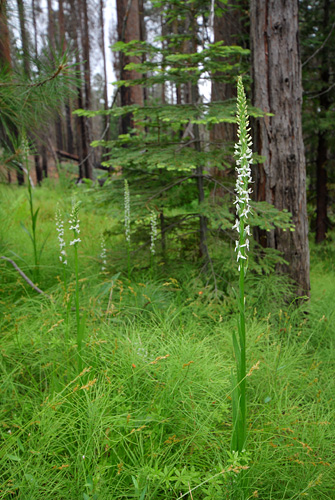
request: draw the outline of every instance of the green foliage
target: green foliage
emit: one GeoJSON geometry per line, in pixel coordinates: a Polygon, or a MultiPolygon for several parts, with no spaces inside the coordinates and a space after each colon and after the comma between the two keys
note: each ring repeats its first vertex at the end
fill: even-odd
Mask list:
{"type": "Polygon", "coordinates": [[[316,200],[315,193],[317,186],[317,162],[322,163],[322,168],[325,168],[327,177],[328,215],[327,224],[330,228],[334,222],[334,212],[332,208],[335,197],[334,126],[335,84],[334,78],[335,42],[334,24],[335,20],[335,10],[333,2],[300,1],[299,11],[301,30],[300,40],[302,48],[301,52],[304,95],[303,106],[303,126],[304,132],[307,170],[309,181],[308,199],[311,207],[310,214],[312,231],[315,229],[315,210],[316,200]]]}
{"type": "MultiPolygon", "coordinates": [[[[148,235],[147,212],[153,209],[161,215],[166,226],[166,236],[182,243],[184,252],[194,260],[198,245],[199,223],[205,216],[208,229],[207,240],[209,245],[224,237],[226,232],[231,236],[231,228],[234,217],[231,209],[234,179],[229,174],[232,169],[233,144],[225,142],[211,142],[210,133],[214,125],[236,123],[235,111],[236,103],[235,98],[221,102],[211,102],[193,97],[179,105],[153,99],[140,106],[136,105],[116,107],[106,111],[76,110],[76,115],[84,116],[108,115],[121,120],[131,114],[133,128],[111,141],[95,141],[91,144],[95,147],[103,146],[106,151],[102,165],[113,168],[115,172],[105,184],[104,193],[96,192],[98,202],[115,206],[116,201],[121,202],[119,171],[129,182],[135,206],[132,216],[132,228],[134,240],[143,245],[148,235]],[[203,184],[203,193],[199,192],[199,176],[203,184]],[[213,195],[218,187],[221,194],[220,198],[213,195]],[[214,174],[214,169],[221,174],[225,176],[214,174]]],[[[188,86],[188,92],[197,94],[198,82],[210,79],[235,85],[237,75],[246,71],[249,51],[239,46],[225,46],[222,42],[212,43],[207,42],[200,43],[199,33],[201,28],[194,18],[187,32],[179,31],[155,38],[151,43],[134,40],[127,43],[119,42],[112,48],[126,56],[136,57],[136,61],[127,66],[127,70],[136,70],[137,79],[115,82],[118,87],[138,85],[159,90],[161,85],[188,86]]],[[[202,13],[204,22],[209,18],[210,2],[175,2],[173,13],[165,1],[159,4],[165,22],[169,25],[175,21],[179,27],[197,8],[202,13]]],[[[251,224],[269,230],[275,227],[291,228],[289,213],[281,212],[266,204],[254,204],[251,224]]],[[[249,114],[256,119],[265,115],[262,111],[249,106],[249,114]]],[[[254,164],[263,160],[259,157],[254,156],[254,164]]]]}
{"type": "MultiPolygon", "coordinates": [[[[119,229],[114,216],[124,207],[92,208],[87,188],[77,187],[75,194],[87,202],[81,205],[81,242],[78,248],[81,314],[86,314],[86,339],[82,355],[85,372],[78,377],[76,362],[76,319],[71,313],[66,332],[64,287],[58,276],[63,269],[59,263],[54,213],[62,191],[43,186],[35,195],[34,201],[39,211],[40,238],[52,230],[40,263],[41,287],[52,297],[51,301],[35,293],[8,263],[0,261],[1,391],[1,407],[0,498],[4,500],[17,496],[29,499],[117,499],[174,500],[182,495],[200,500],[215,500],[239,498],[236,487],[242,470],[248,479],[251,498],[273,499],[278,498],[297,499],[306,493],[312,498],[332,498],[334,487],[333,421],[335,412],[333,399],[334,389],[334,244],[330,241],[321,248],[312,247],[312,291],[310,304],[298,308],[291,306],[290,287],[272,273],[263,277],[250,271],[246,279],[248,339],[248,455],[243,457],[229,453],[232,426],[230,374],[233,363],[231,334],[237,319],[235,296],[230,292],[221,292],[217,298],[212,285],[190,260],[180,266],[172,253],[171,265],[161,266],[158,258],[157,274],[149,280],[143,261],[149,259],[149,249],[137,255],[135,260],[142,261],[129,282],[126,261],[123,225],[119,229]],[[103,231],[106,237],[108,270],[101,274],[100,236],[103,231]]],[[[22,252],[22,233],[19,221],[29,221],[29,209],[23,189],[0,185],[1,244],[3,252],[17,255],[22,252]]],[[[74,257],[69,255],[68,294],[75,294],[74,257]]],[[[226,242],[221,259],[232,269],[234,256],[226,242]]],[[[62,212],[70,213],[71,193],[62,199],[62,212]]],[[[33,252],[28,246],[24,258],[33,263],[33,252]]],[[[236,286],[236,276],[226,274],[231,286],[236,286]]]]}
{"type": "Polygon", "coordinates": [[[30,80],[20,72],[20,68],[13,70],[6,68],[0,68],[0,101],[1,105],[0,124],[0,136],[1,160],[9,168],[16,168],[15,163],[20,160],[22,140],[27,130],[31,135],[39,129],[44,121],[55,111],[68,95],[72,93],[76,79],[75,69],[68,63],[68,53],[61,56],[55,55],[55,59],[51,65],[50,58],[43,55],[32,73],[30,80]]]}

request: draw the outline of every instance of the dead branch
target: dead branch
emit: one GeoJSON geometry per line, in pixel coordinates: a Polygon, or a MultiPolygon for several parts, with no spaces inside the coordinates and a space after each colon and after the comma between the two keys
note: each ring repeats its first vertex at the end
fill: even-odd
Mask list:
{"type": "Polygon", "coordinates": [[[51,300],[51,297],[35,285],[26,275],[18,266],[13,260],[9,258],[4,256],[0,256],[0,258],[5,260],[11,263],[13,267],[17,270],[24,280],[36,291],[40,294],[44,295],[45,296],[49,299],[51,300]]]}

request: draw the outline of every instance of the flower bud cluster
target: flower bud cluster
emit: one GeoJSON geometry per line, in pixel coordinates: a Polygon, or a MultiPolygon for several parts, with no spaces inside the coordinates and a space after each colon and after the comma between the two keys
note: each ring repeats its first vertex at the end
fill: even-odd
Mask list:
{"type": "Polygon", "coordinates": [[[74,236],[74,240],[70,241],[70,246],[77,245],[81,240],[79,237],[80,229],[79,225],[80,221],[78,218],[78,214],[79,210],[80,202],[78,202],[72,204],[72,209],[68,223],[70,224],[70,228],[69,229],[73,231],[74,236]]]}
{"type": "Polygon", "coordinates": [[[124,206],[125,226],[125,236],[127,244],[130,245],[130,197],[128,181],[126,180],[125,179],[124,186],[124,206]]]}
{"type": "Polygon", "coordinates": [[[59,256],[60,262],[64,264],[65,265],[67,265],[67,255],[65,249],[66,244],[64,238],[64,221],[62,220],[61,213],[59,207],[57,207],[55,216],[56,224],[56,229],[58,233],[58,238],[60,250],[60,254],[59,256]]]}
{"type": "Polygon", "coordinates": [[[235,249],[237,253],[237,260],[239,264],[239,270],[241,270],[241,265],[245,271],[247,267],[247,251],[249,251],[249,245],[250,227],[247,223],[248,216],[250,213],[250,196],[252,189],[248,187],[252,180],[250,165],[252,164],[252,140],[250,134],[249,119],[245,94],[241,76],[239,77],[237,87],[237,104],[238,142],[235,146],[235,150],[234,154],[237,158],[236,163],[237,178],[235,190],[236,194],[236,198],[234,202],[236,206],[236,220],[233,228],[239,233],[239,238],[236,242],[235,249]]]}
{"type": "Polygon", "coordinates": [[[150,251],[152,255],[155,255],[156,251],[155,247],[155,243],[157,238],[157,219],[155,214],[152,210],[151,212],[150,218],[151,236],[151,240],[150,251]]]}

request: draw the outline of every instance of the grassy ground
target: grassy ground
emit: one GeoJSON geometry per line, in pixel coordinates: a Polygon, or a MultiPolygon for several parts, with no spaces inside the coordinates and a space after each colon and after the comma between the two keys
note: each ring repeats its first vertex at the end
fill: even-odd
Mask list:
{"type": "MultiPolygon", "coordinates": [[[[54,216],[57,201],[66,213],[72,193],[49,186],[34,192],[36,207],[41,206],[38,222],[38,247],[46,240],[40,260],[39,285],[51,298],[44,297],[33,291],[8,262],[0,260],[1,313],[0,372],[1,405],[0,498],[32,500],[47,499],[114,500],[118,499],[161,500],[187,499],[210,500],[243,498],[239,481],[240,473],[249,481],[243,497],[278,500],[307,498],[317,500],[334,498],[334,345],[335,246],[330,243],[312,250],[312,295],[307,311],[289,305],[287,284],[275,276],[250,277],[247,287],[248,387],[248,452],[243,461],[230,455],[231,409],[232,330],[236,328],[235,298],[228,294],[215,301],[196,268],[188,263],[182,268],[158,265],[153,279],[144,264],[130,279],[126,276],[122,234],[108,238],[108,269],[101,273],[100,234],[107,229],[112,235],[114,222],[110,213],[95,212],[85,193],[81,193],[80,296],[80,311],[86,318],[82,373],[78,373],[77,362],[73,258],[69,256],[67,295],[64,290],[63,270],[59,262],[54,216]]],[[[32,245],[20,222],[29,228],[29,214],[25,191],[2,186],[0,190],[0,253],[12,259],[30,276],[33,271],[32,245]]],[[[146,257],[143,252],[135,257],[140,263],[146,257]]]]}

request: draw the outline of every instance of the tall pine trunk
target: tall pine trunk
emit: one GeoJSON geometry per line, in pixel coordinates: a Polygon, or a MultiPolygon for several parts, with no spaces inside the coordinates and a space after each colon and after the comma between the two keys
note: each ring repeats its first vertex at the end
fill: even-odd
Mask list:
{"type": "Polygon", "coordinates": [[[266,158],[263,164],[255,168],[255,195],[258,200],[265,200],[280,210],[287,209],[292,213],[295,228],[294,232],[277,229],[267,233],[267,246],[278,249],[289,264],[278,266],[280,271],[288,273],[295,283],[297,296],[308,295],[310,289],[309,266],[308,225],[306,201],[306,171],[301,119],[302,90],[298,24],[298,0],[287,1],[283,0],[251,0],[251,27],[253,86],[253,104],[265,111],[273,114],[258,121],[255,127],[254,139],[257,152],[266,158]]]}
{"type": "MultiPolygon", "coordinates": [[[[107,66],[106,59],[105,40],[104,17],[104,0],[100,0],[99,4],[100,10],[99,12],[100,16],[100,30],[101,46],[101,50],[103,61],[103,77],[104,81],[103,85],[103,89],[104,109],[107,110],[108,108],[108,96],[107,87],[108,83],[107,78],[107,66]]],[[[104,140],[108,141],[109,137],[109,130],[108,126],[110,118],[107,115],[103,117],[103,132],[105,132],[104,140]]]]}
{"type": "Polygon", "coordinates": [[[7,0],[0,0],[0,60],[2,68],[7,68],[7,71],[10,71],[12,67],[10,48],[10,43],[8,26],[7,21],[7,0]]]}
{"type": "MultiPolygon", "coordinates": [[[[317,186],[316,194],[317,198],[316,232],[315,239],[316,243],[320,243],[325,240],[327,231],[328,221],[327,216],[328,194],[328,188],[327,183],[328,177],[327,173],[328,151],[329,146],[328,141],[328,136],[329,132],[326,130],[320,130],[318,136],[318,144],[316,164],[317,186]]],[[[328,92],[330,85],[330,73],[329,69],[330,65],[329,57],[328,44],[325,44],[322,51],[321,60],[321,64],[320,79],[322,83],[322,88],[320,94],[320,111],[324,117],[329,110],[331,103],[328,92]]],[[[329,0],[324,0],[323,24],[326,33],[328,33],[330,26],[330,5],[329,0]]]]}
{"type": "MultiPolygon", "coordinates": [[[[140,16],[139,7],[139,0],[117,0],[117,20],[118,40],[127,43],[133,40],[141,40],[140,16]]],[[[121,98],[121,106],[136,104],[143,106],[143,89],[139,84],[134,86],[122,86],[120,90],[121,98]]],[[[139,63],[142,61],[137,57],[126,56],[120,53],[120,76],[121,80],[134,80],[141,76],[134,70],[125,69],[126,65],[132,62],[139,63]]],[[[133,117],[131,113],[122,117],[120,125],[122,135],[128,133],[130,129],[134,128],[133,117]]]]}
{"type": "Polygon", "coordinates": [[[29,48],[28,37],[26,28],[25,9],[24,5],[23,0],[17,0],[18,11],[19,15],[19,19],[21,38],[23,58],[24,73],[29,80],[30,77],[30,71],[29,48]]]}
{"type": "MultiPolygon", "coordinates": [[[[71,105],[70,98],[67,98],[65,105],[66,130],[66,145],[68,153],[73,154],[74,150],[73,143],[73,130],[72,126],[71,105]]],[[[58,13],[59,33],[59,37],[60,45],[62,50],[62,54],[64,54],[67,48],[67,45],[65,29],[64,15],[63,0],[58,0],[58,13]]]]}
{"type": "MultiPolygon", "coordinates": [[[[241,0],[228,0],[228,2],[217,2],[214,17],[214,43],[222,41],[226,46],[237,45],[241,45],[240,42],[242,29],[241,12],[240,8],[241,0]]],[[[236,124],[222,122],[214,125],[210,132],[210,140],[213,148],[217,148],[222,144],[233,146],[237,136],[237,128],[236,124]]],[[[236,97],[236,84],[227,83],[222,81],[222,73],[218,72],[212,75],[211,92],[211,101],[213,102],[229,100],[236,97]]],[[[211,170],[213,177],[219,179],[227,176],[228,170],[223,166],[220,168],[214,166],[211,170]]],[[[217,196],[223,196],[225,190],[220,186],[215,186],[215,192],[217,196]]],[[[235,162],[232,156],[228,162],[233,166],[235,162]]]]}

